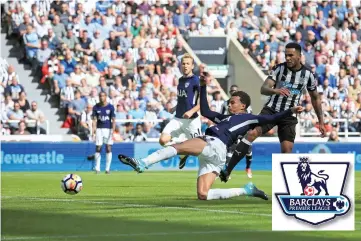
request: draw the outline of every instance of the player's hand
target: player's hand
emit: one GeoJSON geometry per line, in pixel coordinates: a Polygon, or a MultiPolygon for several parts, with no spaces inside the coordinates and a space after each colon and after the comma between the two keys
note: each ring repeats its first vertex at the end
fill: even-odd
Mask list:
{"type": "Polygon", "coordinates": [[[206,86],[207,85],[206,81],[205,76],[200,76],[200,85],[202,86],[206,86]]]}
{"type": "Polygon", "coordinates": [[[275,89],[277,95],[286,96],[286,97],[290,96],[290,91],[286,88],[282,88],[278,89],[275,89]]]}
{"type": "Polygon", "coordinates": [[[305,109],[301,106],[295,106],[291,108],[291,110],[292,112],[298,114],[296,113],[300,113],[305,109]]]}
{"type": "Polygon", "coordinates": [[[211,80],[211,76],[209,74],[205,75],[206,74],[201,73],[200,81],[200,85],[202,86],[206,86],[210,84],[211,80]]]}
{"type": "Polygon", "coordinates": [[[325,124],[321,124],[320,123],[319,128],[321,135],[321,136],[323,139],[326,135],[326,129],[324,125],[325,124]]]}
{"type": "Polygon", "coordinates": [[[188,119],[194,114],[189,111],[188,111],[183,114],[183,118],[188,119]]]}

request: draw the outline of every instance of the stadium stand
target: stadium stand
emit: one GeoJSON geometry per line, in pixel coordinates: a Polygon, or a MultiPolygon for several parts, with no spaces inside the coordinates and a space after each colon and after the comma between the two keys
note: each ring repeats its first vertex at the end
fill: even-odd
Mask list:
{"type": "MultiPolygon", "coordinates": [[[[311,68],[317,76],[328,130],[337,136],[338,132],[351,132],[358,136],[361,131],[361,88],[360,84],[361,58],[361,6],[359,1],[339,1],[335,2],[321,1],[231,1],[227,0],[207,1],[80,1],[28,1],[21,2],[13,1],[2,4],[7,37],[16,39],[23,52],[22,61],[31,65],[35,73],[41,73],[39,82],[47,89],[52,98],[57,98],[58,107],[65,112],[63,127],[69,128],[85,140],[89,139],[90,108],[98,101],[97,92],[104,91],[108,93],[110,102],[116,106],[117,128],[114,139],[118,141],[143,141],[149,138],[157,138],[164,125],[173,115],[168,110],[176,104],[176,94],[177,79],[181,74],[179,68],[180,59],[186,51],[180,38],[189,36],[206,35],[227,35],[236,37],[252,58],[266,74],[271,68],[284,60],[284,46],[291,41],[298,42],[303,48],[303,63],[311,68]],[[142,124],[133,119],[144,119],[142,124]]],[[[3,133],[16,132],[22,123],[8,123],[7,119],[34,121],[27,126],[29,133],[45,133],[44,128],[37,128],[34,132],[34,122],[44,122],[46,118],[40,110],[32,110],[13,67],[8,65],[5,59],[1,59],[0,65],[2,73],[2,105],[8,112],[2,112],[3,133]],[[14,103],[21,104],[18,111],[14,103]]],[[[302,100],[305,110],[300,119],[302,130],[307,133],[316,132],[317,123],[315,114],[310,106],[310,97],[306,93],[302,100]]],[[[211,108],[218,112],[224,101],[217,90],[210,95],[211,108]]],[[[213,123],[203,120],[204,127],[213,123]]]]}

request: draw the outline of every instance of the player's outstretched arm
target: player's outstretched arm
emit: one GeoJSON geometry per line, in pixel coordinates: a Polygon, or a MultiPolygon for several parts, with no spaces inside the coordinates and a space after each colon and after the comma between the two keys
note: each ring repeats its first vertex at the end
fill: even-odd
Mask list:
{"type": "Polygon", "coordinates": [[[224,115],[210,110],[208,102],[207,97],[206,85],[201,85],[200,90],[200,103],[201,115],[207,118],[215,123],[218,123],[227,116],[224,115]]]}
{"type": "Polygon", "coordinates": [[[281,112],[271,115],[260,115],[256,116],[256,120],[257,118],[259,125],[268,124],[274,123],[282,119],[292,115],[294,113],[300,113],[302,112],[304,108],[301,106],[295,106],[285,111],[281,112]]]}

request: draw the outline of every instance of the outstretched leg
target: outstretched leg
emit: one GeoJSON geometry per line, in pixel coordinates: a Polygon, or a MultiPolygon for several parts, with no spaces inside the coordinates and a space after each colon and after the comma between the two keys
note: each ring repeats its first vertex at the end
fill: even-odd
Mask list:
{"type": "Polygon", "coordinates": [[[204,148],[207,144],[205,141],[200,138],[194,138],[184,142],[163,148],[153,153],[145,158],[140,160],[122,155],[118,155],[119,160],[123,163],[130,166],[138,172],[140,173],[142,172],[151,165],[156,163],[170,158],[177,155],[190,155],[197,156],[202,152],[204,148]]]}
{"type": "Polygon", "coordinates": [[[211,172],[198,177],[197,184],[197,195],[199,200],[211,200],[228,199],[233,197],[242,196],[251,196],[258,197],[265,200],[269,200],[268,199],[267,195],[262,191],[258,189],[251,183],[246,184],[245,186],[240,188],[218,189],[210,189],[214,181],[218,174],[217,172],[211,172]]]}

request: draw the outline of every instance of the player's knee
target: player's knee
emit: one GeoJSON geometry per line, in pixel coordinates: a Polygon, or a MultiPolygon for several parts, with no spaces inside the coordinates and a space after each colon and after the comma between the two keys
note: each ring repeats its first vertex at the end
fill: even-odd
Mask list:
{"type": "Polygon", "coordinates": [[[111,152],[111,146],[107,146],[106,148],[106,152],[109,153],[111,152]]]}
{"type": "Polygon", "coordinates": [[[208,193],[202,190],[198,190],[200,191],[197,191],[198,200],[207,200],[208,193]]]}
{"type": "Polygon", "coordinates": [[[170,140],[168,136],[164,136],[162,135],[159,140],[160,145],[165,146],[170,140]]]}
{"type": "Polygon", "coordinates": [[[284,146],[281,146],[281,152],[284,153],[291,153],[292,151],[292,146],[286,146],[288,145],[284,146]]]}
{"type": "Polygon", "coordinates": [[[96,147],[96,152],[101,152],[101,147],[99,146],[96,147]]]}

